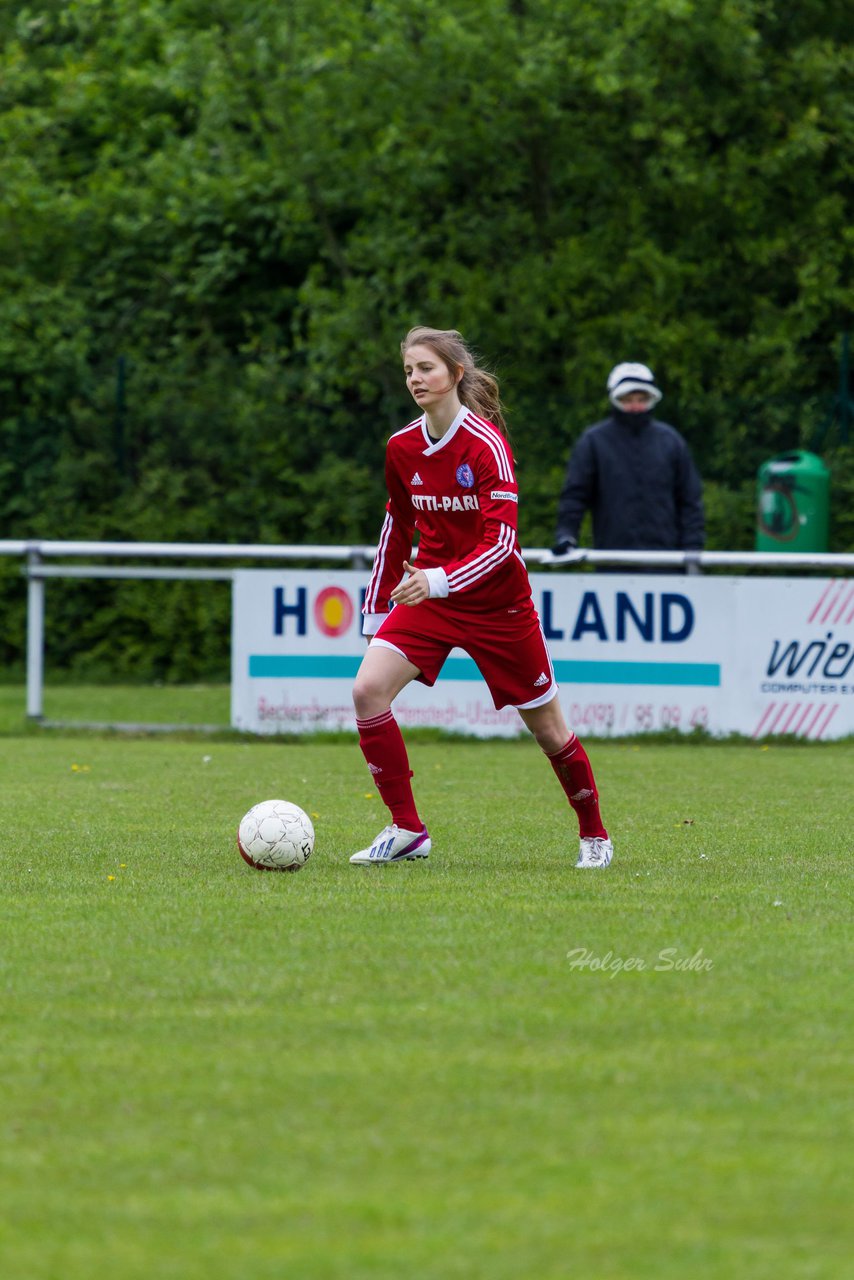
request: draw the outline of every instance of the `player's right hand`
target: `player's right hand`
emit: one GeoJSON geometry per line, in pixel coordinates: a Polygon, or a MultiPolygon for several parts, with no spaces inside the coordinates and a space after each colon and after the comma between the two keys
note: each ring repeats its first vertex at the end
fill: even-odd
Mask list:
{"type": "Polygon", "coordinates": [[[424,572],[409,562],[404,560],[403,567],[409,576],[401,581],[390,594],[390,598],[395,604],[413,606],[429,598],[430,594],[430,588],[428,580],[424,572]]]}

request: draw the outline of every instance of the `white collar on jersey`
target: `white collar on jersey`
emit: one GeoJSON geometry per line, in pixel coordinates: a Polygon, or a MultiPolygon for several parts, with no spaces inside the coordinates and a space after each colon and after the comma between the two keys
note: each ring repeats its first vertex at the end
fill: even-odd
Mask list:
{"type": "Polygon", "coordinates": [[[460,410],[443,436],[434,441],[428,431],[426,414],[422,416],[420,425],[427,447],[424,451],[425,454],[431,454],[444,446],[452,439],[470,411],[466,405],[461,405],[460,410]]]}

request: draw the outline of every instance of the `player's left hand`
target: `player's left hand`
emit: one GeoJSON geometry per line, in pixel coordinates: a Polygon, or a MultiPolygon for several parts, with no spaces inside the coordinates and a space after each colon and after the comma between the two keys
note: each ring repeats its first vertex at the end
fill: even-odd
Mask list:
{"type": "Polygon", "coordinates": [[[404,560],[403,568],[410,576],[406,579],[402,580],[390,594],[391,600],[397,605],[415,605],[429,599],[429,584],[425,573],[404,560]]]}

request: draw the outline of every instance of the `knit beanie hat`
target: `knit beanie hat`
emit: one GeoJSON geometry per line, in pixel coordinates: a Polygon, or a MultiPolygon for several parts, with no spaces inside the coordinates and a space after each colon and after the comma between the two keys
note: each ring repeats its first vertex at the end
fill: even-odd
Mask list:
{"type": "Polygon", "coordinates": [[[649,395],[652,409],[662,398],[662,393],[655,383],[654,376],[648,367],[639,363],[621,363],[614,367],[608,377],[607,386],[610,401],[616,408],[620,408],[619,399],[632,391],[643,391],[649,395]]]}

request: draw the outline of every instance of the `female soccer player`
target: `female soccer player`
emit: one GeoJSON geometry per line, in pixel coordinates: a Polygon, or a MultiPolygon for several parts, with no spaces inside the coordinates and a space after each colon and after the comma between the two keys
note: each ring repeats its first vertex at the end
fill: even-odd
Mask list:
{"type": "Polygon", "coordinates": [[[392,820],[368,847],[351,856],[351,864],[380,865],[428,857],[432,842],[414,802],[407,750],[391,708],[394,698],[415,678],[432,687],[451,649],[457,645],[473,658],[489,687],[496,709],[512,704],[548,758],[579,820],[580,844],[577,867],[607,867],[614,851],[600,816],[596,786],[587,753],[565,724],[552,666],[517,539],[517,488],[496,378],[477,366],[460,333],[415,327],[401,345],[406,384],[422,415],[389,438],[386,456],[388,503],[364,606],[363,630],[370,643],[356,678],[353,693],[361,750],[392,820]],[[414,531],[418,531],[417,565],[412,551],[414,531]]]}

